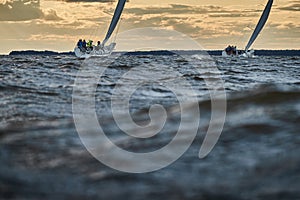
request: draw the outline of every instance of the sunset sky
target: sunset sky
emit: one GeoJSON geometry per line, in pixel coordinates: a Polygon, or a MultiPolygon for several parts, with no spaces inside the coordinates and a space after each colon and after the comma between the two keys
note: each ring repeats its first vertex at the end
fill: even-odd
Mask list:
{"type": "MultiPolygon", "coordinates": [[[[116,2],[107,2],[110,0],[62,0],[58,1],[48,0],[26,0],[29,2],[12,1],[0,0],[0,54],[6,54],[13,50],[19,50],[32,49],[39,50],[72,51],[76,42],[80,38],[91,38],[94,40],[102,40],[108,27],[116,2]]],[[[125,5],[120,26],[120,32],[136,28],[151,27],[157,27],[180,32],[185,34],[198,42],[206,49],[222,49],[229,44],[234,44],[241,48],[244,48],[263,10],[267,0],[244,0],[240,1],[234,0],[131,0],[125,5]]],[[[274,4],[268,21],[265,27],[252,47],[258,49],[300,49],[300,0],[274,0],[274,4]]]]}

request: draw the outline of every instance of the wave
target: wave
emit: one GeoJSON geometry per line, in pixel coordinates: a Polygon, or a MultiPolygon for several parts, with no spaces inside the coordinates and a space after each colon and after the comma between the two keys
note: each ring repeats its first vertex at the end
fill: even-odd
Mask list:
{"type": "MultiPolygon", "coordinates": [[[[54,119],[42,121],[30,121],[12,125],[0,128],[0,158],[1,162],[0,171],[0,183],[2,187],[1,197],[17,198],[26,196],[36,198],[42,193],[44,198],[60,197],[65,198],[74,196],[100,198],[111,197],[111,190],[114,190],[113,199],[122,198],[125,194],[134,193],[136,197],[145,199],[152,198],[154,193],[161,196],[187,198],[191,197],[220,198],[243,199],[245,195],[252,199],[270,198],[275,199],[287,198],[292,199],[298,198],[300,194],[298,189],[299,181],[295,176],[299,175],[299,148],[300,137],[299,133],[300,109],[300,90],[287,86],[265,85],[248,91],[230,94],[227,100],[228,106],[226,122],[221,136],[215,148],[205,159],[199,161],[197,154],[210,118],[210,100],[205,100],[198,103],[201,109],[201,122],[198,135],[195,141],[183,157],[170,166],[163,170],[151,173],[138,175],[118,173],[101,164],[91,157],[82,145],[77,135],[72,119],[54,119]],[[143,187],[143,190],[136,191],[136,187],[143,187]],[[21,183],[23,190],[17,189],[21,183]],[[166,187],[171,189],[160,190],[158,189],[166,187]],[[220,190],[226,186],[226,191],[220,190]],[[48,188],[52,188],[51,193],[48,188]],[[89,193],[85,193],[88,188],[89,193]]],[[[118,130],[113,125],[113,118],[107,117],[101,120],[107,135],[122,148],[137,152],[143,152],[159,148],[167,144],[176,131],[180,121],[179,112],[176,105],[167,108],[169,119],[163,132],[158,136],[146,141],[125,137],[117,134],[118,130]]],[[[147,110],[141,110],[132,116],[140,122],[149,120],[147,110]]],[[[191,115],[189,120],[193,120],[195,116],[191,115]]],[[[92,128],[87,126],[87,131],[92,128]]]]}

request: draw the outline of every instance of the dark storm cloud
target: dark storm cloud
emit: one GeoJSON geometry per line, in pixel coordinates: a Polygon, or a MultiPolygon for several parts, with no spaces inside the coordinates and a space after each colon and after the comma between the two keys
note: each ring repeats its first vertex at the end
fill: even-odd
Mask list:
{"type": "Polygon", "coordinates": [[[279,8],[277,9],[288,11],[300,11],[300,2],[292,4],[291,4],[287,6],[279,8]]]}

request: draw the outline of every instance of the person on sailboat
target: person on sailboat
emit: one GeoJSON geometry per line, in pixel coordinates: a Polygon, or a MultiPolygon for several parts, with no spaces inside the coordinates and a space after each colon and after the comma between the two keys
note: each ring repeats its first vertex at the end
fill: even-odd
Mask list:
{"type": "Polygon", "coordinates": [[[87,49],[86,44],[87,46],[85,39],[84,39],[82,43],[83,51],[86,51],[86,47],[87,49]]]}
{"type": "MultiPolygon", "coordinates": [[[[117,26],[118,23],[120,19],[123,9],[125,5],[128,0],[118,0],[117,6],[116,7],[112,18],[108,29],[104,39],[103,40],[101,44],[100,42],[100,48],[98,52],[96,49],[97,46],[96,46],[89,42],[87,51],[81,51],[77,46],[74,48],[74,52],[77,57],[82,58],[87,58],[92,56],[105,55],[110,55],[114,49],[116,45],[116,43],[114,42],[110,42],[110,44],[108,44],[110,37],[111,39],[112,34],[117,26]],[[89,48],[92,47],[91,49],[89,48]]],[[[85,42],[86,41],[82,42],[85,43],[85,42]]]]}
{"type": "Polygon", "coordinates": [[[95,46],[94,47],[95,50],[98,51],[103,48],[100,41],[97,41],[97,45],[95,46]]]}
{"type": "Polygon", "coordinates": [[[86,45],[87,45],[87,50],[91,50],[89,51],[93,50],[93,41],[91,40],[89,40],[86,45]]]}
{"type": "Polygon", "coordinates": [[[232,47],[233,46],[229,45],[228,46],[225,50],[227,54],[227,55],[231,55],[232,53],[232,47]]]}
{"type": "Polygon", "coordinates": [[[228,45],[227,49],[226,47],[225,50],[226,54],[229,55],[237,55],[238,54],[237,47],[235,46],[228,45]]]}
{"type": "Polygon", "coordinates": [[[232,53],[235,55],[237,55],[237,47],[236,46],[232,46],[232,53]]]}
{"type": "Polygon", "coordinates": [[[97,41],[97,46],[101,46],[101,42],[99,41],[97,41]]]}
{"type": "Polygon", "coordinates": [[[82,39],[78,39],[80,40],[77,42],[77,46],[82,52],[83,48],[83,43],[82,39]]]}

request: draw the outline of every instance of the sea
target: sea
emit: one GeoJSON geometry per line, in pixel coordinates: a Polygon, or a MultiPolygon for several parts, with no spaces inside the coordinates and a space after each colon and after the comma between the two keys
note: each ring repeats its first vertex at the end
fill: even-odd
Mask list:
{"type": "Polygon", "coordinates": [[[195,52],[187,54],[177,53],[144,53],[140,54],[116,53],[106,57],[79,59],[72,55],[4,55],[0,57],[0,199],[195,199],[238,199],[242,200],[255,199],[300,199],[300,56],[257,56],[253,58],[232,57],[228,58],[195,52]],[[200,147],[206,154],[199,157],[200,147]],[[167,152],[159,151],[170,146],[167,152]]]}

